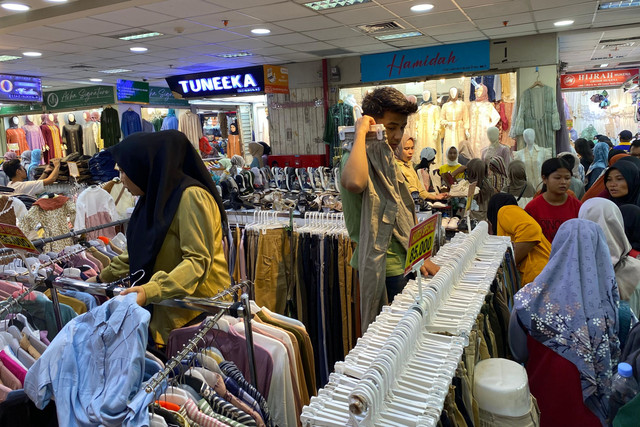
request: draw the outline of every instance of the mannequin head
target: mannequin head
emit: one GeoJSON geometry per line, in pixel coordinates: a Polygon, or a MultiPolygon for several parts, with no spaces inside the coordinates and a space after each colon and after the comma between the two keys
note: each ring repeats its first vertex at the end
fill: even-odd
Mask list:
{"type": "Polygon", "coordinates": [[[453,87],[449,89],[450,100],[453,101],[457,100],[458,96],[458,89],[454,87],[453,87]]]}
{"type": "Polygon", "coordinates": [[[499,129],[496,127],[492,126],[487,129],[487,136],[493,146],[493,144],[497,144],[499,143],[500,135],[499,129]]]}
{"type": "Polygon", "coordinates": [[[523,133],[523,138],[525,142],[527,147],[530,148],[534,145],[535,141],[535,132],[534,130],[529,128],[530,129],[525,129],[523,133]]]}
{"type": "Polygon", "coordinates": [[[55,116],[54,114],[50,114],[48,115],[48,119],[50,122],[54,122],[55,120],[55,116]]]}
{"type": "Polygon", "coordinates": [[[85,112],[87,111],[83,112],[83,117],[85,122],[89,121],[91,117],[89,112],[85,112]]]}
{"type": "Polygon", "coordinates": [[[27,115],[25,118],[27,123],[33,123],[34,117],[33,115],[27,115]]]}
{"type": "Polygon", "coordinates": [[[18,126],[19,122],[19,120],[17,116],[15,116],[11,118],[10,122],[11,126],[18,126]]]}
{"type": "Polygon", "coordinates": [[[91,115],[91,119],[94,121],[100,121],[100,113],[98,112],[92,112],[91,115]]]}
{"type": "Polygon", "coordinates": [[[68,119],[68,123],[71,124],[75,123],[76,119],[75,121],[75,115],[73,114],[68,114],[67,119],[68,119]]]}
{"type": "Polygon", "coordinates": [[[429,102],[431,99],[431,92],[429,90],[425,90],[422,95],[424,103],[425,102],[429,102]]]}

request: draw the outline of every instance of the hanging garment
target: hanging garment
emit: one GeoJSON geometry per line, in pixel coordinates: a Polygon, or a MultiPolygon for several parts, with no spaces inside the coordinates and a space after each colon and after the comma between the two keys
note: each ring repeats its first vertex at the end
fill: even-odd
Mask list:
{"type": "Polygon", "coordinates": [[[470,123],[469,127],[470,137],[469,139],[474,157],[479,157],[482,152],[490,143],[487,133],[488,128],[496,125],[500,121],[501,117],[493,105],[493,104],[487,101],[476,101],[471,104],[470,115],[470,123]]]}
{"type": "Polygon", "coordinates": [[[66,147],[63,146],[62,141],[60,130],[57,126],[53,124],[49,124],[48,127],[50,128],[53,142],[53,152],[48,154],[50,158],[62,158],[65,154],[66,147]]]}
{"type": "Polygon", "coordinates": [[[513,128],[513,134],[517,136],[522,135],[525,129],[530,128],[535,130],[537,144],[544,148],[552,148],[552,153],[555,153],[555,131],[560,130],[560,120],[557,106],[554,99],[553,89],[548,86],[536,86],[525,91],[519,103],[517,115],[513,128]]]}
{"type": "Polygon", "coordinates": [[[118,115],[118,111],[111,107],[107,107],[102,112],[100,119],[101,127],[100,132],[100,136],[104,141],[104,146],[109,147],[118,143],[121,136],[121,130],[118,115]]]}
{"type": "Polygon", "coordinates": [[[92,156],[97,153],[98,149],[97,148],[97,144],[95,139],[96,135],[94,132],[94,127],[100,126],[96,123],[89,123],[84,126],[83,135],[83,153],[86,155],[92,156]]]}
{"type": "Polygon", "coordinates": [[[167,115],[164,119],[161,126],[160,130],[178,130],[179,128],[179,122],[174,113],[173,115],[167,115]]]}
{"type": "Polygon", "coordinates": [[[243,156],[242,148],[239,135],[235,135],[229,134],[227,146],[227,158],[231,158],[235,155],[243,156]]]}
{"type": "Polygon", "coordinates": [[[151,121],[156,132],[160,131],[162,127],[163,123],[163,121],[162,117],[159,116],[155,116],[151,121]]]}
{"type": "Polygon", "coordinates": [[[178,129],[185,134],[195,149],[198,150],[199,148],[199,139],[203,136],[202,132],[202,128],[199,116],[189,111],[181,115],[179,119],[179,125],[178,129]]]}
{"type": "Polygon", "coordinates": [[[52,132],[51,133],[51,129],[48,125],[44,124],[40,126],[45,142],[45,146],[42,151],[43,161],[48,164],[50,159],[55,158],[55,150],[52,132]]]}
{"type": "Polygon", "coordinates": [[[444,127],[444,137],[443,146],[448,147],[453,146],[458,147],[459,143],[466,139],[465,131],[469,131],[469,110],[464,101],[457,100],[455,101],[449,101],[443,105],[441,113],[441,122],[444,127]]]}
{"type": "MultiPolygon", "coordinates": [[[[494,75],[487,75],[485,76],[473,77],[471,80],[478,84],[482,84],[486,86],[488,99],[489,101],[494,102],[497,100],[500,100],[502,95],[497,93],[495,90],[495,80],[501,80],[494,75]]],[[[470,86],[469,101],[476,101],[476,97],[475,90],[476,86],[472,83],[470,86]]]]}
{"type": "Polygon", "coordinates": [[[544,161],[552,157],[551,150],[550,148],[543,148],[534,143],[531,149],[526,148],[514,152],[513,156],[515,160],[520,160],[525,164],[527,181],[536,189],[542,184],[541,172],[541,167],[544,161]]]}
{"type": "Polygon", "coordinates": [[[71,124],[64,125],[62,133],[63,135],[62,141],[63,140],[67,147],[67,153],[75,153],[84,154],[83,149],[83,129],[79,124],[75,123],[71,124]]]}
{"type": "Polygon", "coordinates": [[[130,109],[122,113],[121,128],[122,132],[122,136],[125,137],[133,133],[142,131],[142,124],[140,116],[138,113],[130,109]]]}
{"type": "Polygon", "coordinates": [[[516,146],[516,141],[510,135],[510,130],[512,125],[511,120],[513,113],[514,104],[511,102],[500,102],[498,109],[501,119],[498,125],[501,131],[500,142],[505,145],[509,146],[514,151],[516,146]]]}
{"type": "MultiPolygon", "coordinates": [[[[76,204],[76,213],[74,225],[74,230],[79,230],[113,222],[119,218],[115,205],[114,200],[108,192],[97,186],[91,186],[82,192],[78,197],[76,204]]],[[[91,232],[87,234],[88,239],[97,239],[99,235],[111,238],[117,234],[115,227],[111,227],[91,232]]]]}
{"type": "MultiPolygon", "coordinates": [[[[75,204],[67,198],[62,196],[58,196],[52,199],[48,199],[48,203],[41,200],[36,201],[30,209],[27,214],[20,222],[20,227],[26,234],[37,229],[38,225],[41,225],[44,231],[44,237],[51,237],[69,233],[70,230],[67,218],[74,222],[76,213],[75,204]]],[[[67,246],[73,245],[72,239],[62,239],[45,245],[45,250],[57,252],[61,251],[67,246]]]]}
{"type": "Polygon", "coordinates": [[[417,130],[414,152],[413,162],[420,163],[420,154],[423,148],[429,147],[436,150],[436,163],[442,163],[442,156],[440,144],[440,131],[441,127],[440,118],[440,107],[433,104],[422,105],[416,115],[418,119],[416,124],[417,130]]]}
{"type": "Polygon", "coordinates": [[[27,142],[26,133],[25,129],[14,127],[16,128],[10,128],[6,130],[6,134],[7,148],[9,151],[13,151],[20,155],[24,151],[29,150],[29,146],[27,142]]]}
{"type": "Polygon", "coordinates": [[[145,119],[143,119],[142,122],[142,131],[145,132],[154,132],[156,131],[153,124],[149,121],[145,119]]]}
{"type": "Polygon", "coordinates": [[[488,163],[493,157],[498,157],[502,159],[504,163],[505,171],[509,165],[512,159],[512,154],[510,148],[499,143],[495,145],[492,144],[484,148],[481,152],[481,158],[488,163]]]}
{"type": "Polygon", "coordinates": [[[28,146],[30,150],[37,149],[42,149],[46,145],[40,127],[32,123],[26,124],[21,128],[25,131],[28,146]]]}

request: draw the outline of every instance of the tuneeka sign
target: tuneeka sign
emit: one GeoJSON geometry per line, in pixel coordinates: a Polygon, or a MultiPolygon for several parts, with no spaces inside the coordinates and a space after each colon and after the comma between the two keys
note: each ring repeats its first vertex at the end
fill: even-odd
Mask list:
{"type": "Polygon", "coordinates": [[[258,66],[232,70],[224,70],[199,73],[168,77],[166,80],[171,90],[182,98],[199,98],[218,95],[257,93],[264,92],[264,71],[263,66],[258,66]]]}
{"type": "Polygon", "coordinates": [[[563,74],[561,77],[561,89],[567,89],[596,88],[615,87],[619,87],[629,80],[639,75],[639,69],[629,69],[571,74],[563,74]]]}
{"type": "Polygon", "coordinates": [[[455,73],[488,70],[490,65],[490,44],[488,40],[474,42],[443,45],[361,56],[361,82],[370,82],[455,73]]]}

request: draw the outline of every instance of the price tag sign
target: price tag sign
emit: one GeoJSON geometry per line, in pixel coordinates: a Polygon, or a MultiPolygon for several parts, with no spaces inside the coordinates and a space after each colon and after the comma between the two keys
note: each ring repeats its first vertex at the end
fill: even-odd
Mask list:
{"type": "Polygon", "coordinates": [[[474,182],[470,184],[468,192],[464,215],[466,216],[470,211],[472,202],[475,194],[475,190],[478,183],[474,182]]]}
{"type": "Polygon", "coordinates": [[[405,275],[412,271],[412,267],[420,261],[431,257],[434,245],[437,220],[437,214],[435,214],[424,221],[413,227],[410,233],[409,244],[405,266],[405,275]]]}
{"type": "Polygon", "coordinates": [[[6,224],[0,224],[0,241],[5,247],[13,249],[22,250],[36,254],[40,254],[32,243],[17,226],[6,224]]]}
{"type": "Polygon", "coordinates": [[[75,178],[78,178],[80,174],[79,175],[79,170],[76,162],[67,162],[68,167],[69,171],[69,175],[75,178]]]}

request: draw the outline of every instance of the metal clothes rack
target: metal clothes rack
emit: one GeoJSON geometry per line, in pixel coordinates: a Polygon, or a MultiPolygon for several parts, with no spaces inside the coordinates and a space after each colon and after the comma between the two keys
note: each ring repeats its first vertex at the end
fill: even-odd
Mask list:
{"type": "Polygon", "coordinates": [[[32,289],[28,289],[15,297],[10,297],[0,303],[0,319],[4,319],[11,311],[14,307],[19,306],[21,300],[25,298],[28,294],[32,292],[32,289]]]}
{"type": "Polygon", "coordinates": [[[76,237],[90,232],[100,230],[106,228],[125,224],[129,222],[129,218],[119,220],[97,226],[86,228],[87,229],[75,230],[70,232],[62,235],[33,240],[32,242],[34,246],[39,247],[49,243],[64,239],[76,237]]]}

